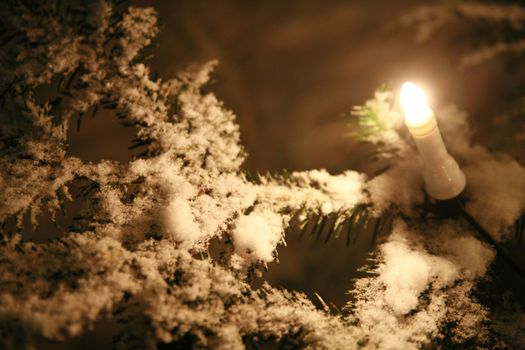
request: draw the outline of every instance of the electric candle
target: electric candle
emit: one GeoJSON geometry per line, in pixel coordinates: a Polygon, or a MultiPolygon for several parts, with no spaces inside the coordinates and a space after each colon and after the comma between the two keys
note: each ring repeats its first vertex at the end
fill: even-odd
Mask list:
{"type": "Polygon", "coordinates": [[[400,94],[400,102],[405,115],[405,123],[414,139],[422,160],[423,166],[423,175],[427,193],[432,197],[439,200],[444,200],[454,198],[462,192],[465,186],[465,177],[454,158],[449,155],[444,144],[432,109],[428,106],[425,94],[418,86],[410,82],[405,82],[402,87],[400,94]]]}

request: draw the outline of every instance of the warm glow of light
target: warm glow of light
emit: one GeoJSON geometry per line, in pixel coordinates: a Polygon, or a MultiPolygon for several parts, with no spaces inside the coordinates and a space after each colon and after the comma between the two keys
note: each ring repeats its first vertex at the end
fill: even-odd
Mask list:
{"type": "Polygon", "coordinates": [[[432,120],[433,114],[427,103],[426,97],[424,93],[416,84],[409,82],[405,82],[402,86],[400,93],[400,100],[405,116],[405,121],[408,126],[422,126],[432,120]]]}

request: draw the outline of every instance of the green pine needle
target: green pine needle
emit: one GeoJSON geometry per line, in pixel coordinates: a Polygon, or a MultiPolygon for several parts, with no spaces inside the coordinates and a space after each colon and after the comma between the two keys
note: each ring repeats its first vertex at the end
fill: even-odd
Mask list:
{"type": "MultiPolygon", "coordinates": [[[[381,133],[388,130],[388,125],[386,124],[384,119],[379,116],[378,111],[373,105],[366,103],[365,105],[353,107],[351,112],[344,114],[352,119],[348,124],[351,129],[350,136],[359,142],[368,141],[370,137],[381,133]]],[[[377,89],[378,92],[383,92],[387,91],[386,85],[384,84],[377,89]]]]}
{"type": "Polygon", "coordinates": [[[350,136],[360,142],[368,141],[370,137],[378,134],[382,132],[387,130],[387,126],[383,123],[374,109],[369,106],[354,106],[350,115],[353,119],[348,124],[351,128],[350,136]]]}

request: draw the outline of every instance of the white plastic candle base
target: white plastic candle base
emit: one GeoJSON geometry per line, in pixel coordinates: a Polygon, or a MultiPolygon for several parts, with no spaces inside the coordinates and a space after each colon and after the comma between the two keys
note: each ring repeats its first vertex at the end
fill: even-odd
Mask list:
{"type": "Polygon", "coordinates": [[[446,156],[440,164],[432,163],[434,164],[424,164],[423,171],[426,192],[433,198],[439,200],[445,200],[453,198],[459,195],[464,190],[466,183],[465,177],[454,158],[447,154],[446,156]]]}
{"type": "Polygon", "coordinates": [[[448,153],[444,144],[433,112],[427,104],[426,97],[422,90],[417,85],[407,82],[402,85],[400,96],[400,101],[405,114],[405,123],[413,137],[422,159],[423,165],[423,176],[427,193],[432,197],[438,200],[444,200],[451,199],[459,195],[465,187],[466,181],[463,173],[456,162],[448,153]]]}
{"type": "Polygon", "coordinates": [[[439,200],[445,200],[453,198],[462,192],[466,184],[465,177],[454,158],[451,157],[447,151],[434,118],[428,120],[428,125],[432,127],[425,128],[425,134],[413,132],[412,128],[409,128],[413,135],[423,163],[423,176],[427,193],[432,197],[439,200]]]}

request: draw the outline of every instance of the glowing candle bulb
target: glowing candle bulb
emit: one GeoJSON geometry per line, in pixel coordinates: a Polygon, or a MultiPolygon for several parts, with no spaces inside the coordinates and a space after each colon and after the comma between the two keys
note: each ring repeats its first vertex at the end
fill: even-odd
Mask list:
{"type": "Polygon", "coordinates": [[[428,106],[425,94],[418,86],[410,82],[405,82],[402,87],[400,94],[400,102],[405,115],[405,123],[413,137],[422,159],[423,165],[423,176],[427,193],[432,197],[439,200],[444,200],[453,198],[460,194],[463,190],[465,186],[465,176],[454,159],[448,153],[444,144],[432,109],[428,106]]]}

